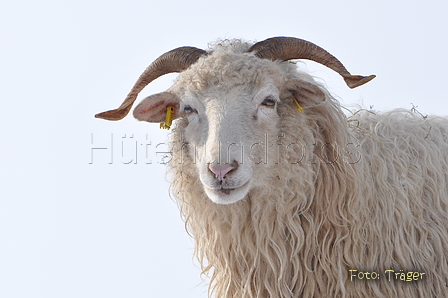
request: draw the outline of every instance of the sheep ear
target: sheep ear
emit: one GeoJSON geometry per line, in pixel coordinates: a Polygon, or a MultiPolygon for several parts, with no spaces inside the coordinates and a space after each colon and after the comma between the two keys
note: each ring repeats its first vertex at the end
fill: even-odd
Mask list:
{"type": "Polygon", "coordinates": [[[292,95],[301,107],[306,108],[315,106],[325,101],[325,96],[322,90],[316,85],[309,82],[304,81],[300,80],[291,80],[286,82],[283,89],[288,94],[285,96],[290,96],[292,95]]]}
{"type": "Polygon", "coordinates": [[[153,123],[160,123],[165,121],[166,115],[167,107],[171,106],[174,107],[174,112],[172,120],[178,119],[180,114],[179,111],[180,103],[179,99],[175,94],[168,92],[163,92],[147,97],[140,102],[134,110],[133,114],[136,119],[140,121],[145,121],[153,123]]]}

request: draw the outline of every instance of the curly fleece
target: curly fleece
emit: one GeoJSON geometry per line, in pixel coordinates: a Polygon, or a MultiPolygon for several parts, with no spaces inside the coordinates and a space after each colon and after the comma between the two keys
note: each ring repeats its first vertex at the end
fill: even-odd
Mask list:
{"type": "Polygon", "coordinates": [[[362,110],[349,117],[345,116],[338,102],[330,96],[326,90],[309,76],[296,70],[296,66],[288,62],[262,60],[245,53],[251,44],[235,41],[215,45],[209,54],[180,75],[172,89],[178,93],[184,90],[195,93],[220,84],[261,86],[267,77],[279,74],[278,81],[296,77],[313,82],[323,90],[327,100],[298,114],[291,99],[283,98],[278,105],[278,113],[281,118],[273,142],[280,142],[276,135],[282,135],[281,144],[304,144],[305,158],[295,160],[293,155],[285,145],[277,147],[291,158],[270,166],[266,172],[260,167],[264,187],[254,187],[242,201],[228,205],[215,204],[206,196],[187,145],[181,148],[179,143],[188,124],[186,117],[179,119],[171,136],[173,159],[168,166],[171,179],[171,193],[178,203],[188,231],[195,240],[195,253],[200,262],[204,275],[210,278],[210,294],[219,297],[448,297],[448,123],[445,117],[426,117],[402,109],[382,114],[362,110]],[[394,278],[387,280],[386,270],[425,273],[424,278],[407,282],[394,278]],[[375,280],[352,278],[350,270],[379,273],[380,278],[375,280]]]}

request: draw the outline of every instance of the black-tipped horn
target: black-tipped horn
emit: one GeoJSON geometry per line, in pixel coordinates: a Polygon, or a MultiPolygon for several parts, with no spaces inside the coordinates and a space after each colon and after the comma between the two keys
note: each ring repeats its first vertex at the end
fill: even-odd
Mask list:
{"type": "Polygon", "coordinates": [[[346,83],[350,88],[354,88],[364,84],[375,78],[375,75],[365,76],[361,76],[351,75],[344,66],[338,59],[322,48],[308,41],[301,39],[290,37],[273,37],[257,43],[250,48],[248,52],[255,52],[255,55],[263,59],[277,60],[306,59],[314,61],[328,67],[341,75],[346,83]]]}
{"type": "Polygon", "coordinates": [[[204,50],[193,47],[181,47],[170,51],[162,55],[158,58],[150,65],[146,69],[141,75],[119,108],[94,115],[96,118],[100,118],[108,120],[120,120],[126,116],[129,112],[140,91],[155,79],[165,74],[176,72],[181,72],[197,61],[202,56],[207,54],[204,50]]]}

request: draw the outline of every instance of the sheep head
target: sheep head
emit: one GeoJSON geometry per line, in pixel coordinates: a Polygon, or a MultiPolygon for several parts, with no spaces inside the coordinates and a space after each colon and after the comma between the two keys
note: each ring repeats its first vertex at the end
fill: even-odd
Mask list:
{"type": "Polygon", "coordinates": [[[193,157],[198,176],[208,197],[216,203],[229,204],[243,199],[251,189],[267,182],[262,179],[274,164],[261,157],[275,140],[267,138],[277,137],[282,116],[278,109],[279,105],[290,104],[294,101],[303,109],[315,107],[325,101],[327,92],[320,87],[307,75],[298,73],[295,66],[284,60],[297,59],[310,59],[325,65],[341,74],[349,87],[354,88],[371,80],[375,77],[352,76],[338,60],[320,47],[301,39],[282,37],[276,37],[257,43],[252,46],[242,43],[218,46],[210,53],[191,47],[176,49],[161,56],[145,70],[124,102],[118,109],[96,115],[96,117],[111,120],[119,120],[127,114],[138,93],[150,82],[160,75],[170,72],[181,72],[173,86],[164,92],[147,97],[134,109],[134,117],[141,121],[154,122],[163,122],[168,105],[174,107],[173,119],[182,118],[185,124],[182,133],[183,141],[194,148],[193,157]]]}

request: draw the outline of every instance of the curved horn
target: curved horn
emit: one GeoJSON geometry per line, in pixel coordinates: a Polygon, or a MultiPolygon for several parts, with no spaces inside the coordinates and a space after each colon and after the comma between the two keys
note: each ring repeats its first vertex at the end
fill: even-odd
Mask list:
{"type": "Polygon", "coordinates": [[[181,72],[197,61],[200,57],[206,54],[204,50],[193,47],[181,47],[170,51],[162,55],[151,64],[145,70],[138,79],[120,107],[116,109],[100,113],[95,115],[96,118],[100,118],[108,120],[119,120],[125,117],[129,112],[140,91],[151,82],[162,75],[174,72],[181,72]]]}
{"type": "Polygon", "coordinates": [[[322,48],[308,41],[296,38],[288,37],[273,37],[254,44],[247,52],[256,52],[255,55],[263,59],[277,60],[278,59],[286,60],[297,59],[306,59],[314,61],[328,67],[341,75],[346,83],[350,88],[354,88],[364,84],[375,78],[375,75],[365,76],[351,75],[340,61],[335,57],[322,48]]]}

